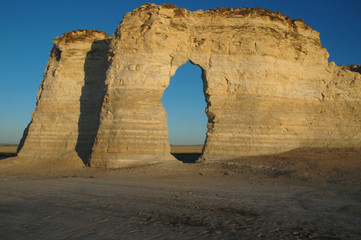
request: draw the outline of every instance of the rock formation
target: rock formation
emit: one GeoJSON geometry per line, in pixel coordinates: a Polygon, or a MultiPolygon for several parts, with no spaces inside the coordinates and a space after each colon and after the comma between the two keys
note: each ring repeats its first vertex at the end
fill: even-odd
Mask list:
{"type": "Polygon", "coordinates": [[[320,44],[319,34],[301,20],[294,21],[282,14],[267,10],[250,8],[220,9],[193,12],[168,4],[164,5],[146,4],[125,15],[110,41],[108,64],[106,63],[109,38],[105,33],[90,31],[76,31],[56,39],[38,97],[38,104],[23,147],[18,155],[56,156],[75,151],[86,163],[91,153],[90,165],[96,167],[119,167],[127,164],[155,162],[174,159],[170,152],[165,111],[160,100],[177,68],[189,61],[201,68],[207,106],[208,130],[202,160],[217,161],[246,156],[278,153],[301,147],[360,147],[361,133],[361,75],[341,68],[328,61],[328,52],[320,44]]]}
{"type": "Polygon", "coordinates": [[[43,80],[38,93],[36,108],[32,116],[32,121],[29,126],[24,135],[24,145],[20,144],[20,150],[18,154],[20,157],[45,158],[74,158],[78,156],[86,163],[87,163],[97,130],[99,123],[99,115],[104,95],[105,87],[105,74],[107,66],[107,52],[109,48],[110,37],[105,33],[100,31],[79,30],[64,34],[53,41],[54,46],[50,54],[43,80]]]}
{"type": "Polygon", "coordinates": [[[342,65],[338,66],[342,68],[341,69],[345,70],[349,70],[355,72],[357,72],[361,74],[361,65],[354,64],[352,65],[342,65]]]}

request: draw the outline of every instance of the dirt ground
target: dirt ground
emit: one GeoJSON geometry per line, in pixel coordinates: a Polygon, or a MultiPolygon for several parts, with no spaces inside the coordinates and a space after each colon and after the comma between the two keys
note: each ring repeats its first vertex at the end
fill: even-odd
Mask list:
{"type": "Polygon", "coordinates": [[[116,169],[97,169],[86,167],[32,167],[25,164],[10,164],[16,161],[9,152],[0,147],[0,218],[0,239],[361,239],[361,149],[299,149],[276,155],[247,157],[221,163],[194,163],[201,150],[201,146],[173,146],[172,151],[179,162],[127,167],[116,169]]]}

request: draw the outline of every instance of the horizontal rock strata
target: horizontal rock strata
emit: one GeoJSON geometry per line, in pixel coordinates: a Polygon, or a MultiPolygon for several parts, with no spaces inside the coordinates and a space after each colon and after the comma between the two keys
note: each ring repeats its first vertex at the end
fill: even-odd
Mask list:
{"type": "Polygon", "coordinates": [[[24,136],[25,140],[24,145],[20,147],[18,155],[21,157],[44,158],[76,158],[79,156],[84,162],[88,161],[91,149],[97,130],[99,123],[99,114],[103,99],[105,88],[105,73],[107,66],[107,53],[109,46],[109,36],[103,32],[99,31],[83,30],[79,30],[64,34],[61,38],[60,36],[53,41],[54,46],[51,52],[45,72],[38,94],[36,108],[32,116],[32,120],[24,136]]]}
{"type": "Polygon", "coordinates": [[[164,91],[177,68],[189,60],[202,68],[204,88],[207,103],[208,127],[207,139],[202,158],[206,160],[223,160],[243,156],[278,153],[300,147],[312,146],[317,147],[360,146],[360,103],[359,99],[360,81],[359,75],[343,71],[328,61],[328,53],[321,45],[318,32],[314,31],[301,20],[293,21],[282,14],[260,9],[245,8],[225,9],[192,12],[169,5],[158,6],[149,4],[126,14],[111,43],[112,63],[107,76],[108,87],[96,144],[93,150],[91,163],[95,166],[119,165],[124,160],[149,159],[149,155],[156,156],[161,155],[166,156],[169,151],[167,138],[166,115],[160,101],[164,91]]]}
{"type": "Polygon", "coordinates": [[[164,5],[146,4],[125,15],[110,42],[108,64],[106,56],[109,41],[107,35],[93,31],[90,38],[81,31],[67,34],[54,41],[54,47],[38,97],[38,102],[21,155],[41,155],[52,154],[59,155],[69,152],[75,152],[86,162],[90,159],[90,165],[96,167],[117,167],[137,163],[149,163],[174,159],[170,152],[168,139],[167,116],[160,100],[177,68],[189,61],[202,68],[202,78],[207,105],[208,129],[202,160],[219,161],[245,156],[279,153],[302,147],[360,147],[361,133],[361,75],[342,68],[328,62],[328,52],[320,44],[319,34],[301,20],[294,21],[282,14],[267,10],[250,8],[220,9],[193,12],[168,4],[164,5]]]}

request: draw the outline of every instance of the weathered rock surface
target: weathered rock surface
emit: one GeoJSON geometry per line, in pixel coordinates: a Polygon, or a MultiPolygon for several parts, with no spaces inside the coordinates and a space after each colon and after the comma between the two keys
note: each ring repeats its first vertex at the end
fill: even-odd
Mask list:
{"type": "Polygon", "coordinates": [[[38,98],[38,103],[21,155],[36,154],[40,156],[78,151],[83,159],[88,159],[94,135],[96,139],[91,152],[90,165],[96,167],[116,167],[136,163],[148,163],[173,159],[168,142],[167,116],[160,100],[177,68],[189,61],[203,69],[204,94],[207,102],[208,130],[202,160],[217,161],[247,156],[278,153],[301,147],[360,147],[361,143],[361,75],[341,68],[328,61],[328,52],[320,44],[319,34],[301,20],[292,20],[279,13],[261,9],[245,8],[208,10],[192,12],[169,5],[147,4],[125,15],[110,43],[109,65],[105,82],[106,90],[103,103],[103,81],[106,67],[107,35],[93,32],[98,37],[71,42],[55,40],[55,49],[52,53],[38,98]],[[99,40],[97,56],[84,72],[84,62],[95,40],[99,40]],[[81,95],[85,98],[84,109],[88,109],[90,117],[82,111],[81,95]],[[98,110],[93,111],[89,106],[99,106],[103,104],[98,121],[98,110]],[[61,57],[57,56],[56,49],[61,49],[61,57]],[[93,83],[87,87],[86,81],[93,83]]]}
{"type": "Polygon", "coordinates": [[[241,156],[277,153],[300,147],[312,146],[317,147],[360,146],[360,75],[340,70],[334,63],[328,63],[328,52],[320,45],[319,34],[301,20],[293,21],[282,14],[260,9],[222,9],[192,12],[169,5],[157,6],[150,3],[126,15],[118,28],[111,45],[112,63],[107,75],[107,88],[106,99],[101,116],[101,123],[91,158],[91,165],[96,166],[113,166],[129,160],[149,160],[168,156],[169,150],[167,138],[166,115],[160,101],[163,93],[175,71],[188,60],[202,68],[205,96],[208,105],[206,111],[209,119],[206,143],[203,154],[204,160],[222,160],[241,156]]]}
{"type": "Polygon", "coordinates": [[[54,45],[49,58],[42,83],[38,92],[36,109],[32,116],[32,121],[29,126],[24,135],[25,141],[20,147],[18,155],[21,157],[42,158],[75,158],[79,156],[86,164],[90,154],[92,144],[94,141],[99,123],[99,115],[103,99],[105,88],[105,73],[107,66],[107,52],[109,48],[110,37],[105,33],[100,31],[83,30],[79,30],[64,34],[53,41],[54,45]]]}
{"type": "Polygon", "coordinates": [[[341,69],[345,70],[349,70],[355,72],[357,72],[361,74],[361,65],[354,64],[352,65],[342,65],[338,66],[342,68],[341,69]]]}

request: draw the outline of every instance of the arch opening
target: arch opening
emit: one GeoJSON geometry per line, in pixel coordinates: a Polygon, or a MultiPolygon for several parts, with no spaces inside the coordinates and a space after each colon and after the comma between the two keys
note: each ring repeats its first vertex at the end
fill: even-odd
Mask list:
{"type": "Polygon", "coordinates": [[[167,114],[168,138],[171,148],[171,153],[175,158],[184,163],[194,163],[202,154],[203,147],[206,139],[208,118],[205,111],[207,106],[204,91],[204,85],[202,77],[202,69],[188,60],[186,63],[178,68],[174,76],[170,79],[170,83],[165,91],[161,100],[167,114]]]}

